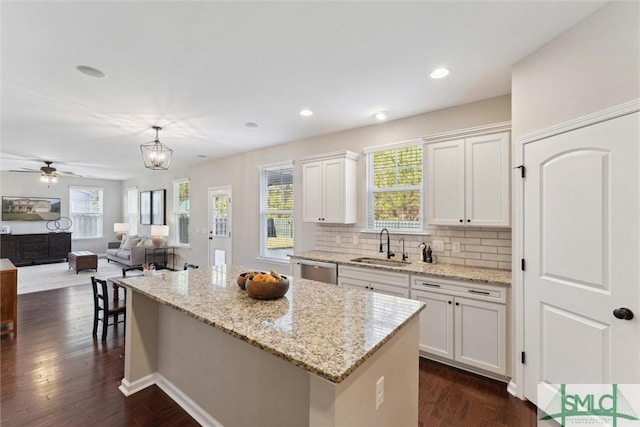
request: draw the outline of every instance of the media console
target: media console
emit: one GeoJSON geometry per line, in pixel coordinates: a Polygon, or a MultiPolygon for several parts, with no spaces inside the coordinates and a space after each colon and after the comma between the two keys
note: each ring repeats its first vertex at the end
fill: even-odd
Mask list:
{"type": "Polygon", "coordinates": [[[67,232],[53,232],[51,233],[23,234],[4,234],[0,235],[0,258],[8,258],[14,265],[19,266],[53,262],[63,262],[67,260],[68,254],[71,250],[71,233],[67,232]]]}

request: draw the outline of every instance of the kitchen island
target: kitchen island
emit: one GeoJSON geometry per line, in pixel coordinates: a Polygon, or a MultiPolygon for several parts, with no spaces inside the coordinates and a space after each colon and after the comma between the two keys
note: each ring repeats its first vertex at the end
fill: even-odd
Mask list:
{"type": "Polygon", "coordinates": [[[203,425],[324,425],[418,425],[418,315],[425,305],[411,300],[355,290],[303,279],[293,281],[285,297],[271,302],[250,299],[235,283],[239,273],[250,270],[239,266],[218,266],[214,268],[155,274],[149,277],[113,279],[127,289],[128,298],[126,335],[125,370],[120,389],[127,396],[156,383],[203,425]],[[377,393],[381,388],[384,395],[381,399],[377,393]]]}

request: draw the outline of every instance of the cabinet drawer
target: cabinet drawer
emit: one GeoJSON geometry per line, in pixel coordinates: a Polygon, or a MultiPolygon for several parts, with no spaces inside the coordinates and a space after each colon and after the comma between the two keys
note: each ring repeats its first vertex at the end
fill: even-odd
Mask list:
{"type": "Polygon", "coordinates": [[[338,265],[338,277],[341,278],[346,277],[356,279],[363,281],[380,283],[382,284],[409,287],[409,275],[407,274],[385,271],[372,268],[364,268],[338,265]]]}
{"type": "Polygon", "coordinates": [[[22,238],[22,243],[25,244],[38,243],[42,243],[46,244],[47,242],[47,235],[24,235],[20,238],[22,238]]]}
{"type": "Polygon", "coordinates": [[[32,252],[47,252],[48,250],[48,245],[45,243],[30,243],[28,244],[23,244],[23,252],[24,254],[32,252]]]}
{"type": "Polygon", "coordinates": [[[506,303],[506,293],[507,289],[502,287],[472,282],[457,281],[435,278],[424,276],[412,276],[411,281],[411,289],[427,291],[446,294],[450,295],[502,303],[506,303]]]}
{"type": "Polygon", "coordinates": [[[26,260],[44,259],[48,258],[48,251],[44,250],[46,251],[34,252],[23,252],[22,260],[26,260]]]}

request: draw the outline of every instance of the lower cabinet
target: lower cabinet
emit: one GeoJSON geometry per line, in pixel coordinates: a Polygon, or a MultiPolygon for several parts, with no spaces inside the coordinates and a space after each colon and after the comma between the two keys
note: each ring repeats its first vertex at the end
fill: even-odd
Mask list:
{"type": "Polygon", "coordinates": [[[397,273],[374,269],[338,265],[338,285],[376,292],[399,297],[409,298],[409,274],[397,273]]]}
{"type": "Polygon", "coordinates": [[[506,324],[506,289],[488,285],[412,276],[411,297],[426,304],[420,316],[420,350],[423,355],[470,370],[485,374],[489,373],[501,378],[507,375],[506,324]]]}

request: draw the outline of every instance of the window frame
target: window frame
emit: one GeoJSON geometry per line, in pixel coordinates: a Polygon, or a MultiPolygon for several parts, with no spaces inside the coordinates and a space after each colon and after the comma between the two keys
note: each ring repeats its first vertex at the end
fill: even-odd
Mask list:
{"type": "Polygon", "coordinates": [[[191,248],[189,227],[190,225],[190,213],[191,191],[191,183],[189,178],[184,178],[180,179],[172,180],[173,186],[173,214],[175,234],[175,246],[191,248]],[[189,194],[189,198],[188,209],[181,209],[180,206],[179,193],[180,195],[179,187],[183,184],[188,184],[189,194]],[[180,224],[180,216],[186,214],[188,219],[186,237],[187,243],[180,242],[181,236],[179,222],[180,224]]]}
{"type": "Polygon", "coordinates": [[[69,185],[69,215],[72,221],[72,225],[71,229],[72,233],[72,240],[80,240],[101,239],[105,237],[104,229],[105,225],[104,200],[104,193],[105,195],[104,187],[69,185]],[[100,211],[98,215],[99,220],[96,229],[98,234],[90,236],[79,236],[76,228],[78,220],[74,220],[74,214],[91,214],[91,212],[77,212],[73,210],[73,198],[71,192],[74,191],[85,190],[89,190],[93,191],[97,189],[100,193],[99,202],[100,211]]]}
{"type": "Polygon", "coordinates": [[[258,166],[259,174],[259,207],[260,205],[259,216],[260,250],[258,258],[272,262],[289,263],[289,255],[294,254],[294,237],[295,201],[293,200],[295,188],[294,181],[294,162],[292,161],[278,163],[258,166]],[[264,183],[267,173],[275,171],[281,171],[284,170],[290,170],[291,174],[291,186],[292,210],[283,209],[267,211],[267,201],[265,197],[268,193],[262,191],[268,187],[264,183]],[[274,256],[274,251],[267,248],[268,238],[267,215],[274,214],[290,215],[292,223],[291,230],[291,239],[292,243],[291,248],[281,250],[281,256],[274,256]]]}
{"type": "Polygon", "coordinates": [[[383,228],[387,228],[390,232],[408,234],[423,234],[425,222],[424,220],[425,206],[425,171],[424,144],[421,138],[373,147],[365,148],[363,151],[365,155],[366,173],[366,187],[365,220],[363,232],[380,232],[383,228]],[[421,172],[421,181],[419,185],[400,187],[394,187],[382,190],[376,190],[374,184],[373,162],[375,154],[387,151],[394,151],[411,147],[421,147],[420,163],[421,172]],[[374,212],[374,197],[376,193],[398,192],[401,191],[419,191],[420,196],[419,209],[420,218],[418,227],[414,228],[382,227],[375,227],[374,212]]]}
{"type": "Polygon", "coordinates": [[[133,235],[138,235],[139,211],[139,192],[137,187],[127,187],[126,190],[126,199],[127,203],[126,208],[126,219],[129,226],[129,230],[128,234],[133,235]],[[132,199],[131,193],[135,191],[135,195],[132,199]]]}

